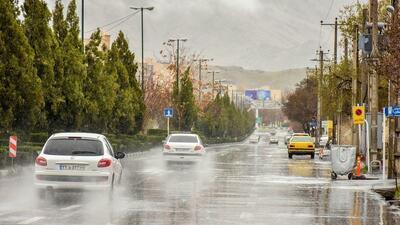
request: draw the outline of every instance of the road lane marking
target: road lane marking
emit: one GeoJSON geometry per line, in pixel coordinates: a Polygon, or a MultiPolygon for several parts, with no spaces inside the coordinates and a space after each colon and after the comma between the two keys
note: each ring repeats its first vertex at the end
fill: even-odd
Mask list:
{"type": "Polygon", "coordinates": [[[40,220],[44,218],[45,217],[35,217],[22,221],[19,223],[17,224],[31,224],[40,220]]]}
{"type": "Polygon", "coordinates": [[[72,206],[65,207],[60,209],[60,210],[65,211],[73,209],[79,208],[82,206],[80,205],[70,205],[72,206]]]}

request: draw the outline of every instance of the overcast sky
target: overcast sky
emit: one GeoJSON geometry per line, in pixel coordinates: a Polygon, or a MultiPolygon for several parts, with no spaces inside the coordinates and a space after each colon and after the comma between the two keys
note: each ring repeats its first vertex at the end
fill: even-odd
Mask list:
{"type": "MultiPolygon", "coordinates": [[[[240,66],[248,69],[277,70],[310,66],[315,65],[309,60],[315,56],[315,51],[320,44],[325,50],[333,48],[333,29],[329,27],[320,28],[320,20],[333,21],[342,6],[356,2],[356,0],[85,0],[85,32],[116,20],[133,12],[128,6],[155,6],[154,10],[150,12],[146,11],[144,17],[145,27],[145,57],[158,57],[163,42],[171,38],[183,37],[189,39],[185,46],[193,52],[215,59],[214,64],[229,66],[240,66]]],[[[103,28],[114,37],[120,29],[127,34],[131,48],[135,51],[139,60],[141,50],[140,27],[140,13],[121,23],[103,28]]],[[[50,8],[54,8],[54,0],[47,0],[50,8]]],[[[79,9],[82,0],[77,0],[79,9]]],[[[86,33],[87,38],[91,33],[86,33]]],[[[67,4],[68,0],[62,1],[67,4]]]]}

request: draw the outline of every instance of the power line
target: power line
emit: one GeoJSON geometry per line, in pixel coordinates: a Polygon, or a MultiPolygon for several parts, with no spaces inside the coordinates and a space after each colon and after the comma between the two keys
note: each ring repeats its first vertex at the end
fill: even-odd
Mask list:
{"type": "Polygon", "coordinates": [[[125,22],[131,18],[136,14],[140,12],[141,11],[137,11],[125,19],[121,21],[112,27],[107,30],[106,31],[108,32],[112,30],[125,22]]]}
{"type": "MultiPolygon", "coordinates": [[[[116,23],[121,24],[120,21],[124,22],[128,19],[132,17],[134,15],[138,13],[139,12],[135,12],[131,13],[125,16],[108,23],[103,25],[90,30],[85,32],[86,33],[90,33],[95,31],[99,28],[103,28],[107,27],[116,23]]],[[[116,27],[115,26],[111,28],[111,29],[116,27]]]]}
{"type": "Polygon", "coordinates": [[[334,0],[331,0],[331,1],[328,12],[327,13],[324,20],[328,20],[326,19],[328,18],[333,6],[334,0]]]}

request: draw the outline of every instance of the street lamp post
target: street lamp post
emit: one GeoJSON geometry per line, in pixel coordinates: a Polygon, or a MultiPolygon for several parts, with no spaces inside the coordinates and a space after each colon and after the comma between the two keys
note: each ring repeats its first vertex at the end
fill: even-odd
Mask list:
{"type": "Polygon", "coordinates": [[[176,81],[178,94],[179,96],[179,64],[180,56],[179,58],[180,48],[180,42],[185,42],[188,40],[184,38],[177,38],[175,39],[169,39],[168,42],[177,42],[177,46],[176,59],[176,81]]]}
{"type": "Polygon", "coordinates": [[[130,7],[130,9],[136,10],[140,10],[141,14],[141,51],[141,86],[143,94],[143,97],[145,92],[144,83],[144,33],[143,18],[143,14],[144,10],[152,11],[155,8],[153,7],[130,7]]]}

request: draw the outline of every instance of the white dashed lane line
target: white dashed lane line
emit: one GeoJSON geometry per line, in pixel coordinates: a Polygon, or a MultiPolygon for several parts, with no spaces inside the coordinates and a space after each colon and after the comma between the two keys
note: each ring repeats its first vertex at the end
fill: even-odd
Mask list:
{"type": "Polygon", "coordinates": [[[36,222],[44,218],[45,217],[33,217],[31,218],[20,222],[17,224],[31,224],[36,222]]]}
{"type": "Polygon", "coordinates": [[[59,209],[62,211],[65,211],[74,209],[79,208],[82,206],[80,205],[73,205],[59,209]]]}

